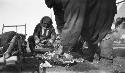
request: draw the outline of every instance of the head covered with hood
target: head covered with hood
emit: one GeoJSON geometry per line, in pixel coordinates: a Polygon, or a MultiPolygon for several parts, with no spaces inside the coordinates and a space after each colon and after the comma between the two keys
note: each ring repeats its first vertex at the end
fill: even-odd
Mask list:
{"type": "Polygon", "coordinates": [[[48,28],[50,28],[51,27],[53,23],[51,18],[48,16],[44,16],[40,21],[40,23],[43,27],[48,28]]]}

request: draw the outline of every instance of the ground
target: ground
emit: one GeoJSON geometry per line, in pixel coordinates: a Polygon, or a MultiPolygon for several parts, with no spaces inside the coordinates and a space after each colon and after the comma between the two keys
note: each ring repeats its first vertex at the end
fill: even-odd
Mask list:
{"type": "MultiPolygon", "coordinates": [[[[115,69],[122,72],[123,73],[125,73],[125,69],[124,71],[125,67],[125,49],[123,48],[121,49],[114,49],[114,50],[115,53],[118,57],[114,59],[114,61],[113,65],[109,65],[107,66],[100,63],[93,63],[87,62],[79,63],[73,66],[69,67],[65,67],[57,66],[52,68],[48,68],[44,69],[44,71],[42,72],[42,68],[40,72],[41,73],[112,73],[114,72],[112,71],[113,69],[116,70],[115,69]]],[[[27,65],[29,64],[25,64],[24,63],[23,68],[21,73],[27,73],[32,73],[32,72],[34,69],[35,68],[30,65],[32,64],[27,65]]],[[[17,67],[13,68],[15,67],[9,67],[11,68],[6,68],[2,71],[1,69],[0,72],[1,73],[19,73],[21,72],[18,72],[18,68],[17,67]]],[[[119,73],[116,71],[113,73],[119,73]]],[[[2,67],[1,64],[0,67],[2,67]]]]}
{"type": "MultiPolygon", "coordinates": [[[[48,68],[44,69],[44,72],[42,72],[42,68],[40,73],[113,73],[112,70],[112,66],[105,66],[101,64],[97,65],[99,64],[95,64],[88,62],[82,62],[84,63],[79,63],[73,66],[69,67],[65,67],[57,66],[52,68],[48,68]]],[[[125,73],[124,68],[125,70],[125,58],[118,57],[118,58],[114,60],[118,60],[114,62],[116,64],[113,66],[118,65],[116,68],[121,71],[123,72],[124,71],[125,73]]],[[[10,68],[6,69],[2,72],[2,70],[0,73],[21,73],[15,70],[17,69],[15,68],[8,69],[10,68]]],[[[28,66],[24,66],[23,69],[27,69],[21,72],[22,73],[33,73],[31,72],[33,69],[33,67],[29,66],[28,68],[28,66]]]]}

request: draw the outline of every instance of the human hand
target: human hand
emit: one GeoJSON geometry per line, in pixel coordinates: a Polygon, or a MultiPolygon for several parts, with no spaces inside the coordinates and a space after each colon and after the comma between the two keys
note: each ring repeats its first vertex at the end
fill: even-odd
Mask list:
{"type": "Polygon", "coordinates": [[[37,44],[41,41],[38,39],[36,39],[35,42],[37,44]]]}

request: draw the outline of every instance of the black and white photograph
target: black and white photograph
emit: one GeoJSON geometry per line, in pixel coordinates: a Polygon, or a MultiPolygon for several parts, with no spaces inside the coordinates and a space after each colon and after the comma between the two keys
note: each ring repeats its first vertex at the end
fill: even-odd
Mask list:
{"type": "Polygon", "coordinates": [[[0,0],[0,73],[125,73],[125,0],[0,0]]]}

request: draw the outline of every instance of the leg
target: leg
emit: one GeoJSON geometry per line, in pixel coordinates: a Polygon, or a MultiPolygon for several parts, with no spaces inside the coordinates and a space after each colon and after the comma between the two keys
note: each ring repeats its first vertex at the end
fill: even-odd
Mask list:
{"type": "Polygon", "coordinates": [[[82,51],[83,48],[83,44],[84,40],[80,37],[76,44],[74,45],[72,50],[71,51],[71,52],[75,52],[80,54],[81,56],[82,54],[83,49],[82,51]]]}
{"type": "Polygon", "coordinates": [[[81,32],[84,20],[85,13],[86,7],[86,2],[85,1],[81,1],[81,2],[75,0],[71,0],[67,6],[67,8],[65,12],[65,16],[66,24],[65,22],[64,27],[62,31],[61,38],[61,44],[64,48],[63,49],[64,52],[68,52],[77,42],[81,34],[81,32]]]}
{"type": "Polygon", "coordinates": [[[92,62],[94,58],[95,53],[97,52],[98,46],[97,44],[88,43],[88,50],[90,54],[89,55],[87,58],[87,60],[92,62]]]}
{"type": "Polygon", "coordinates": [[[29,44],[29,47],[31,51],[32,53],[35,47],[35,43],[34,38],[33,36],[29,36],[28,40],[29,44]]]}
{"type": "Polygon", "coordinates": [[[15,45],[17,41],[18,36],[16,35],[15,35],[10,42],[9,46],[7,50],[4,54],[4,57],[7,58],[9,57],[12,52],[15,45]]]}
{"type": "Polygon", "coordinates": [[[62,32],[62,30],[64,26],[64,13],[62,11],[61,14],[55,14],[55,19],[57,26],[58,33],[61,34],[62,32]]]}

